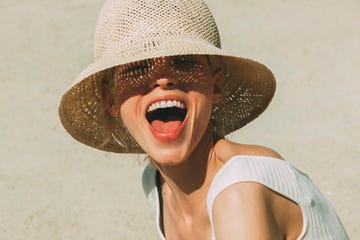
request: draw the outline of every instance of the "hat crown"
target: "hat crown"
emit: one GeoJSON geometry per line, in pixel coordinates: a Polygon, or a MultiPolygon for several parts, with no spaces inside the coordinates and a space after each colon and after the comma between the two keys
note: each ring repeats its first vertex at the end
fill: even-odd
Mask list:
{"type": "Polygon", "coordinates": [[[215,22],[208,8],[203,0],[108,0],[105,4],[100,15],[95,36],[95,61],[80,73],[71,87],[63,96],[59,108],[60,119],[65,129],[77,140],[95,148],[107,151],[125,153],[144,153],[141,148],[126,129],[119,117],[111,124],[111,129],[107,129],[110,120],[101,94],[103,78],[111,76],[113,67],[123,64],[146,59],[168,56],[191,54],[212,55],[218,56],[222,67],[228,74],[223,87],[222,99],[213,109],[211,120],[214,132],[219,136],[228,134],[240,128],[254,119],[264,111],[270,102],[275,90],[275,79],[270,70],[260,63],[224,52],[220,47],[220,39],[215,22]]]}
{"type": "Polygon", "coordinates": [[[158,45],[163,44],[169,44],[174,39],[180,39],[202,41],[206,44],[210,44],[216,47],[220,48],[220,39],[217,27],[213,17],[205,2],[201,0],[108,0],[105,4],[100,14],[95,34],[94,53],[96,60],[103,58],[112,53],[116,50],[120,57],[127,55],[137,55],[141,52],[150,51],[158,45]],[[123,52],[118,52],[120,48],[123,52]]]}

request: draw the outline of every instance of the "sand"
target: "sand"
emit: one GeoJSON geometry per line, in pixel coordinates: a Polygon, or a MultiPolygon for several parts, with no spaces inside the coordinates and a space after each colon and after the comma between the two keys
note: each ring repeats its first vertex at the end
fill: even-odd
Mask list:
{"type": "MultiPolygon", "coordinates": [[[[141,189],[142,156],[119,155],[102,152],[83,145],[71,138],[61,126],[57,113],[59,99],[78,73],[92,61],[92,53],[94,28],[103,0],[71,0],[67,1],[23,0],[2,0],[0,4],[0,80],[2,92],[0,96],[0,223],[0,240],[43,240],[74,239],[79,240],[156,239],[153,216],[141,189]]],[[[359,238],[360,215],[359,210],[360,195],[359,190],[360,123],[358,105],[360,101],[359,87],[360,43],[360,2],[356,0],[335,1],[331,0],[297,1],[225,0],[212,0],[209,4],[217,20],[222,37],[223,48],[265,63],[274,73],[278,82],[277,93],[268,110],[256,120],[241,130],[230,136],[231,140],[268,146],[280,152],[285,158],[310,176],[335,207],[352,239],[359,238]]]]}

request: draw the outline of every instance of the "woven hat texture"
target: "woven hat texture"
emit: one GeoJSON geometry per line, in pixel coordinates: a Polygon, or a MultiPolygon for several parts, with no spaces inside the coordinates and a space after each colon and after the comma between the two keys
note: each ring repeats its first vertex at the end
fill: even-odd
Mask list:
{"type": "Polygon", "coordinates": [[[59,109],[60,119],[65,129],[77,140],[92,147],[110,152],[131,153],[144,153],[123,125],[121,119],[117,119],[109,136],[105,126],[108,117],[104,107],[101,92],[101,85],[103,80],[115,66],[145,59],[166,56],[198,54],[220,56],[223,68],[227,72],[228,76],[225,83],[222,101],[214,107],[212,119],[215,130],[225,135],[238,129],[250,122],[264,111],[272,99],[275,89],[275,79],[270,70],[263,65],[255,61],[224,52],[221,48],[218,30],[212,15],[204,1],[200,0],[108,0],[101,11],[96,29],[94,45],[94,62],[80,73],[73,84],[62,97],[59,109]]]}

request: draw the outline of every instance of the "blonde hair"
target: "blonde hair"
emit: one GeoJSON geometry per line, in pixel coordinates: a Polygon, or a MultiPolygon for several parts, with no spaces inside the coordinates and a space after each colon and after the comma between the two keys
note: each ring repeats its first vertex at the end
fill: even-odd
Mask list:
{"type": "Polygon", "coordinates": [[[216,55],[206,55],[210,69],[212,72],[213,73],[214,73],[220,70],[223,71],[224,71],[221,61],[221,60],[220,56],[216,55]]]}
{"type": "Polygon", "coordinates": [[[115,118],[111,115],[106,106],[107,104],[105,95],[109,93],[104,89],[108,88],[112,88],[114,84],[114,79],[115,67],[105,70],[104,75],[101,81],[99,81],[101,86],[100,88],[101,90],[101,103],[102,107],[100,109],[104,117],[103,128],[103,141],[100,146],[104,146],[109,142],[110,142],[113,137],[113,131],[115,123],[115,118]]]}

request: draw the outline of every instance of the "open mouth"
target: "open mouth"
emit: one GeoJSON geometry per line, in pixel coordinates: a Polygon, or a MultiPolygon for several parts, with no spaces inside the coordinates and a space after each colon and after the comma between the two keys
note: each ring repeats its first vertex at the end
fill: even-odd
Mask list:
{"type": "Polygon", "coordinates": [[[182,102],[174,100],[167,101],[162,101],[151,104],[149,107],[146,114],[146,118],[149,123],[152,127],[154,129],[159,132],[164,133],[169,133],[175,131],[181,124],[184,120],[187,114],[187,110],[186,106],[182,102]]]}

